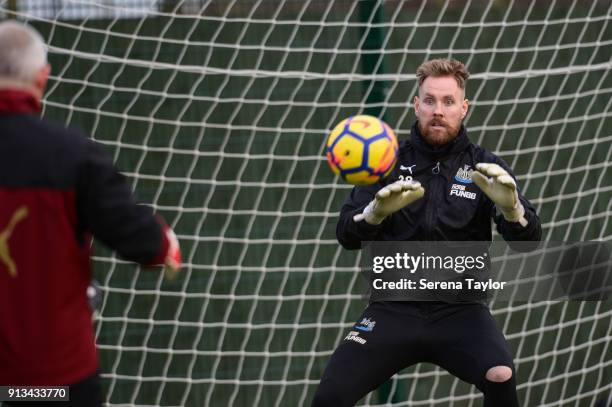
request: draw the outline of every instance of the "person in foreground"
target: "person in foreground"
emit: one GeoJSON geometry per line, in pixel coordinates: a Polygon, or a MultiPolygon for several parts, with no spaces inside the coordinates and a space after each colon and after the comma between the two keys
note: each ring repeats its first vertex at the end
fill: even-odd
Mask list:
{"type": "MultiPolygon", "coordinates": [[[[156,217],[149,207],[137,204],[127,181],[115,168],[110,157],[100,146],[75,129],[70,129],[40,118],[41,101],[50,71],[46,58],[46,48],[41,36],[31,27],[11,21],[0,22],[0,386],[69,386],[70,402],[58,404],[83,407],[103,405],[92,320],[86,292],[91,278],[90,255],[92,235],[127,259],[145,265],[166,265],[169,274],[178,272],[181,262],[179,244],[173,232],[160,217],[156,217]]],[[[55,404],[42,402],[46,406],[55,404]]]]}
{"type": "MultiPolygon", "coordinates": [[[[423,63],[416,72],[420,87],[413,103],[417,120],[412,128],[410,139],[400,144],[398,163],[390,176],[376,185],[354,188],[342,207],[337,227],[337,238],[346,249],[360,249],[362,241],[492,241],[492,219],[506,241],[538,241],[541,237],[541,225],[534,208],[518,190],[512,171],[502,159],[470,141],[463,121],[469,108],[464,86],[469,75],[464,65],[457,60],[435,59],[423,63]]],[[[435,363],[460,379],[474,385],[483,393],[485,407],[518,407],[514,364],[510,348],[486,305],[479,303],[455,304],[442,302],[382,301],[370,303],[349,333],[331,356],[313,400],[312,406],[351,406],[402,369],[421,362],[435,363]]]]}

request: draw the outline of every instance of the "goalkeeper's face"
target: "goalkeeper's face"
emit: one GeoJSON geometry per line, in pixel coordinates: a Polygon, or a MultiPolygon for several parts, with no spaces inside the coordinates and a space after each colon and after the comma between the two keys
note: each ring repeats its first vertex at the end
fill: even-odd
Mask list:
{"type": "Polygon", "coordinates": [[[415,96],[414,101],[415,111],[421,133],[427,143],[434,146],[439,146],[447,144],[456,138],[468,108],[468,102],[465,98],[465,93],[453,76],[444,76],[440,77],[427,77],[419,89],[419,96],[415,96]]]}

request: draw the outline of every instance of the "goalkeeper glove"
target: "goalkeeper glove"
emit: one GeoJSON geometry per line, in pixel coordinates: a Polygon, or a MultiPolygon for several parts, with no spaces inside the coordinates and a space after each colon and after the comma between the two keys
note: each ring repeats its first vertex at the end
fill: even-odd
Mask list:
{"type": "Polygon", "coordinates": [[[369,224],[374,225],[380,224],[386,217],[413,202],[423,197],[424,193],[424,189],[419,182],[399,180],[382,188],[376,193],[375,197],[365,208],[362,213],[354,216],[353,221],[358,222],[364,220],[369,224]]]}
{"type": "Polygon", "coordinates": [[[174,232],[170,227],[166,227],[164,231],[165,237],[168,242],[168,248],[166,254],[164,263],[165,267],[164,267],[166,278],[170,280],[175,278],[180,270],[182,261],[181,256],[181,252],[178,240],[174,232]]]}
{"type": "Polygon", "coordinates": [[[527,221],[524,216],[525,210],[518,197],[516,182],[514,180],[507,171],[497,164],[491,163],[478,163],[471,177],[475,183],[495,204],[507,221],[520,223],[523,227],[527,226],[527,221]]]}

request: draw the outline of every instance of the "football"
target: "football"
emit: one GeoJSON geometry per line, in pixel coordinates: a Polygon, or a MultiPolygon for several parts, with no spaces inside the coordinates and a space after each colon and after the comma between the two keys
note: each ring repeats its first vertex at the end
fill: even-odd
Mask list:
{"type": "Polygon", "coordinates": [[[392,129],[380,119],[367,115],[356,115],[343,120],[333,128],[327,140],[326,149],[327,160],[333,172],[338,175],[349,184],[360,185],[367,185],[372,184],[385,177],[391,172],[397,160],[398,152],[398,144],[397,139],[392,129]]]}

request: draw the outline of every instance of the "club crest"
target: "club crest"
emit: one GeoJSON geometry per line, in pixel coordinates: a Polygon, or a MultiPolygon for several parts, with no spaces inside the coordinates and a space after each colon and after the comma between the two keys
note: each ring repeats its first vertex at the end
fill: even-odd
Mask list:
{"type": "Polygon", "coordinates": [[[466,184],[472,183],[472,175],[473,171],[468,164],[465,164],[463,168],[459,168],[454,178],[457,181],[466,184]]]}

